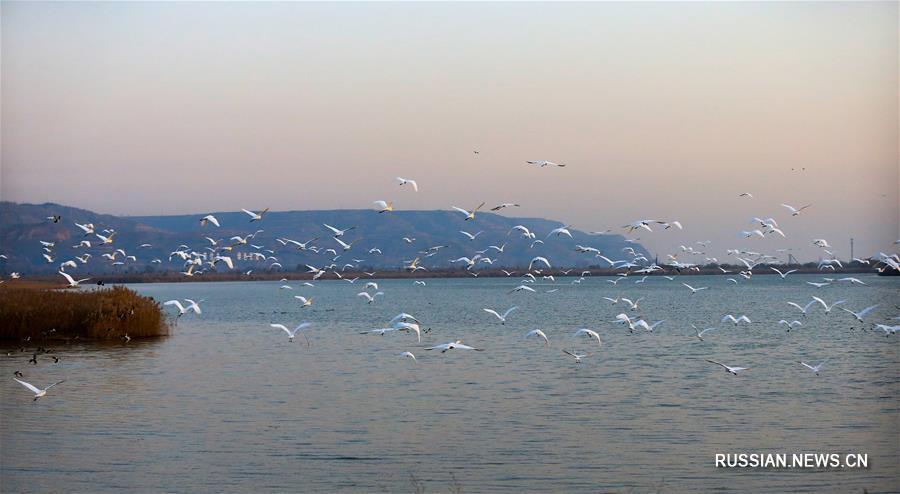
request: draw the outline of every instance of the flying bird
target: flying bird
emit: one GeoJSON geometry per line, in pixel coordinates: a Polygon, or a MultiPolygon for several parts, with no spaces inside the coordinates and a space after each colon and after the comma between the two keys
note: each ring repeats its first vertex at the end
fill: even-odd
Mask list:
{"type": "Polygon", "coordinates": [[[707,359],[707,362],[713,363],[722,367],[728,372],[736,376],[737,376],[739,372],[749,369],[744,367],[731,367],[716,361],[707,359]]]}
{"type": "Polygon", "coordinates": [[[797,216],[801,213],[800,212],[811,206],[811,204],[806,205],[799,208],[796,208],[790,205],[786,204],[781,204],[781,205],[789,210],[792,216],[797,216]]]}
{"type": "Polygon", "coordinates": [[[567,165],[544,160],[538,160],[534,161],[526,161],[526,163],[542,167],[551,166],[564,167],[567,165]]]}
{"type": "Polygon", "coordinates": [[[401,177],[397,177],[398,182],[399,180],[399,185],[402,186],[408,184],[412,185],[413,188],[417,193],[418,189],[417,183],[415,180],[403,178],[401,177]]]}
{"type": "Polygon", "coordinates": [[[14,380],[21,384],[30,390],[35,394],[33,401],[36,401],[40,398],[46,395],[48,390],[54,386],[55,386],[66,381],[62,380],[52,384],[43,389],[40,389],[33,385],[24,381],[14,378],[14,380]]]}
{"type": "Polygon", "coordinates": [[[483,207],[485,203],[483,201],[478,207],[471,211],[466,210],[452,205],[452,209],[453,209],[465,215],[465,221],[474,220],[476,212],[483,207]]]}
{"type": "Polygon", "coordinates": [[[244,209],[241,210],[250,216],[250,222],[259,221],[264,217],[262,216],[269,211],[269,208],[266,208],[258,213],[244,209]]]}
{"type": "Polygon", "coordinates": [[[501,322],[501,324],[505,324],[507,316],[512,312],[518,308],[517,306],[513,306],[505,311],[502,315],[492,309],[486,309],[488,308],[482,309],[486,312],[492,314],[498,318],[501,322]]]}
{"type": "MultiPolygon", "coordinates": [[[[282,324],[270,324],[270,327],[274,328],[281,329],[287,333],[289,337],[289,342],[293,342],[293,340],[298,331],[309,327],[313,324],[308,322],[303,322],[295,328],[292,331],[282,324]]],[[[307,338],[307,346],[309,346],[309,342],[307,338]]],[[[305,334],[303,338],[306,338],[305,334]]]]}

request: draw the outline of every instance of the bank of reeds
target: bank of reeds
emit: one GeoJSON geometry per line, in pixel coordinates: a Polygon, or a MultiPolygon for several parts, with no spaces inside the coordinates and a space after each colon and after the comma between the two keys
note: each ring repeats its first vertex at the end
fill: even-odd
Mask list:
{"type": "Polygon", "coordinates": [[[0,340],[19,340],[30,337],[34,340],[49,339],[70,339],[75,337],[100,340],[121,338],[126,334],[132,338],[154,337],[168,335],[169,329],[159,303],[149,297],[142,296],[127,288],[118,286],[112,288],[88,290],[78,290],[14,287],[6,287],[0,291],[0,340]]]}

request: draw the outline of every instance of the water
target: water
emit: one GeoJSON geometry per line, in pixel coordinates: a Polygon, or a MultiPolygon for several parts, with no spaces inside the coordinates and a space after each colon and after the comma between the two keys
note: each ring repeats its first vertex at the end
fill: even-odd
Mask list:
{"type": "Polygon", "coordinates": [[[900,490],[899,337],[858,328],[850,315],[838,309],[826,316],[818,305],[805,320],[784,301],[807,302],[814,293],[830,303],[843,298],[853,310],[881,303],[867,319],[885,323],[898,314],[898,279],[860,276],[869,286],[841,285],[817,289],[803,283],[816,277],[790,275],[787,280],[765,275],[735,287],[723,277],[650,278],[643,285],[627,279],[614,286],[599,276],[574,286],[570,277],[557,280],[555,293],[506,294],[514,279],[429,279],[426,287],[414,287],[411,280],[378,281],[386,295],[371,306],[355,295],[365,280],[317,282],[316,287],[278,290],[279,283],[199,283],[135,285],[136,290],[159,299],[202,298],[203,316],[183,316],[171,338],[100,345],[55,345],[58,364],[45,357],[32,366],[23,352],[0,360],[2,425],[0,455],[3,491],[280,492],[416,492],[516,492],[527,491],[606,492],[768,491],[850,492],[900,490]],[[742,452],[827,452],[868,454],[869,469],[811,470],[715,469],[714,454],[742,452]],[[644,297],[637,312],[651,321],[666,320],[654,333],[631,333],[609,322],[625,307],[602,301],[601,296],[644,297]],[[401,310],[417,315],[431,331],[419,345],[413,333],[376,336],[357,334],[381,326],[401,310]],[[36,403],[11,377],[18,368],[37,385],[68,379],[36,403]],[[308,333],[310,348],[301,336],[289,344],[285,333],[267,326],[276,321],[291,327],[304,320],[317,323],[308,333]],[[422,347],[459,339],[486,351],[436,354],[422,347]],[[747,314],[754,324],[736,327],[717,323],[724,313],[747,314]],[[581,326],[601,333],[605,346],[569,336],[581,326]],[[704,361],[708,358],[751,369],[736,377],[704,361]],[[528,329],[544,328],[553,346],[521,338],[528,329]],[[504,325],[481,308],[501,309],[519,306],[504,325]],[[561,352],[562,348],[594,352],[580,365],[561,352]],[[722,328],[705,334],[703,343],[694,337],[689,323],[722,328]],[[814,363],[829,359],[818,378],[796,361],[814,363]],[[805,325],[788,333],[776,321],[802,319],[805,325]],[[294,294],[313,295],[314,306],[300,310],[294,294]],[[711,288],[693,296],[679,281],[711,288]],[[396,356],[407,349],[416,354],[418,363],[396,356]]]}

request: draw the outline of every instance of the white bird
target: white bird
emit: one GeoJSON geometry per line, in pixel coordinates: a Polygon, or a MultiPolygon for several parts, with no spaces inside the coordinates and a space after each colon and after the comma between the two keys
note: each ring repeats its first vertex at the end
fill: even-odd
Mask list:
{"type": "Polygon", "coordinates": [[[885,336],[888,337],[892,334],[896,333],[896,332],[900,331],[900,325],[889,326],[884,324],[875,324],[875,328],[883,330],[885,332],[885,336]]]}
{"type": "Polygon", "coordinates": [[[739,194],[739,197],[747,197],[751,199],[754,197],[751,193],[747,192],[746,192],[739,194]]]}
{"type": "Polygon", "coordinates": [[[40,389],[33,385],[24,381],[14,378],[14,380],[21,384],[30,390],[35,394],[33,401],[36,401],[40,398],[46,395],[48,390],[54,386],[55,386],[66,381],[62,380],[50,385],[43,389],[40,389]]]}
{"type": "Polygon", "coordinates": [[[630,298],[620,297],[620,300],[628,304],[630,310],[637,310],[639,302],[644,299],[642,298],[644,297],[639,298],[634,301],[633,302],[630,298]]]}
{"type": "Polygon", "coordinates": [[[707,362],[713,363],[722,367],[728,372],[736,376],[739,372],[749,369],[744,367],[731,367],[716,361],[707,359],[707,362]]]}
{"type": "Polygon", "coordinates": [[[702,290],[708,289],[708,287],[703,287],[695,288],[685,283],[682,283],[682,285],[690,289],[692,294],[694,294],[702,290]]]}
{"type": "Polygon", "coordinates": [[[806,305],[801,307],[799,304],[792,302],[787,302],[787,304],[792,306],[800,310],[803,315],[806,316],[807,312],[812,305],[816,303],[816,300],[811,300],[811,301],[806,304],[806,305]]]}
{"type": "Polygon", "coordinates": [[[79,223],[75,222],[75,225],[84,231],[84,236],[86,236],[94,233],[94,225],[91,223],[81,224],[77,224],[79,223]]]}
{"type": "Polygon", "coordinates": [[[520,285],[507,292],[510,293],[522,291],[536,292],[536,290],[524,285],[520,285]]]}
{"type": "Polygon", "coordinates": [[[307,299],[306,297],[298,295],[295,295],[294,298],[299,300],[302,303],[301,308],[308,307],[306,306],[311,306],[313,302],[313,298],[311,297],[307,299]]]}
{"type": "Polygon", "coordinates": [[[340,238],[336,237],[332,238],[340,244],[342,248],[345,252],[351,249],[352,245],[361,239],[358,239],[360,238],[355,239],[349,243],[347,243],[343,242],[340,238]]]}
{"type": "Polygon", "coordinates": [[[244,209],[241,210],[251,217],[250,222],[258,221],[262,219],[264,214],[268,212],[269,208],[265,208],[265,209],[261,211],[258,213],[254,212],[244,209]]]}
{"type": "Polygon", "coordinates": [[[116,232],[112,232],[107,236],[100,235],[95,233],[95,236],[99,238],[102,242],[100,243],[105,244],[111,244],[113,241],[113,237],[115,236],[116,232]]]}
{"type": "Polygon", "coordinates": [[[417,360],[414,354],[408,351],[406,351],[399,354],[399,356],[403,358],[409,358],[415,361],[417,361],[417,360]]]}
{"type": "Polygon", "coordinates": [[[426,282],[421,280],[415,280],[414,283],[414,285],[417,285],[426,286],[426,282]]]}
{"type": "Polygon", "coordinates": [[[829,313],[834,307],[845,302],[845,300],[842,300],[834,302],[833,304],[829,306],[824,300],[818,297],[814,296],[813,295],[812,299],[817,302],[821,304],[825,309],[825,313],[829,313]]]}
{"type": "Polygon", "coordinates": [[[531,271],[533,266],[535,262],[541,262],[545,264],[547,268],[551,268],[551,266],[547,258],[540,256],[535,256],[530,262],[528,268],[529,271],[531,271]]]}
{"type": "Polygon", "coordinates": [[[510,229],[507,235],[511,234],[513,230],[521,232],[521,236],[524,238],[534,239],[536,235],[523,225],[516,225],[510,229]]]}
{"type": "Polygon", "coordinates": [[[402,186],[408,184],[412,185],[413,188],[417,193],[418,189],[417,182],[414,180],[404,178],[400,177],[397,177],[398,182],[399,180],[399,185],[402,186]]]}
{"type": "Polygon", "coordinates": [[[478,207],[471,211],[466,210],[452,205],[452,209],[453,209],[465,215],[466,216],[464,220],[466,221],[475,219],[475,213],[483,207],[485,203],[483,201],[478,207]]]}
{"type": "Polygon", "coordinates": [[[562,234],[569,236],[571,238],[573,238],[571,232],[567,229],[571,227],[567,225],[568,226],[564,226],[553,229],[547,236],[547,238],[555,234],[557,237],[562,234]]]}
{"type": "Polygon", "coordinates": [[[692,328],[694,328],[697,337],[702,341],[704,341],[702,336],[708,331],[713,330],[718,328],[712,327],[706,328],[702,330],[698,330],[695,325],[691,324],[692,328]]]}
{"type": "Polygon", "coordinates": [[[784,272],[782,272],[775,267],[771,267],[771,269],[777,273],[781,278],[781,279],[785,279],[788,275],[798,270],[795,269],[784,272]]]}
{"type": "Polygon", "coordinates": [[[549,340],[545,333],[540,329],[536,329],[531,331],[530,331],[524,336],[527,338],[534,337],[538,337],[542,338],[545,342],[548,347],[549,345],[549,340]]]}
{"type": "Polygon", "coordinates": [[[209,214],[200,219],[200,224],[204,226],[208,223],[211,223],[217,227],[221,226],[220,225],[219,222],[215,216],[211,214],[209,214]]]}
{"type": "Polygon", "coordinates": [[[391,319],[388,324],[392,325],[399,321],[407,322],[408,321],[413,321],[417,323],[421,323],[418,319],[411,315],[407,313],[400,313],[391,319]]]}
{"type": "Polygon", "coordinates": [[[459,231],[459,233],[461,233],[467,237],[470,241],[474,241],[479,235],[483,233],[483,231],[480,231],[474,234],[469,233],[465,231],[459,231]]]}
{"type": "Polygon", "coordinates": [[[867,284],[863,282],[857,278],[851,277],[844,277],[846,278],[841,278],[836,281],[846,281],[851,283],[852,284],[866,285],[867,284]]]}
{"type": "Polygon", "coordinates": [[[486,309],[488,308],[482,309],[486,312],[495,315],[501,322],[501,324],[505,324],[507,316],[513,311],[517,309],[517,306],[513,306],[505,311],[502,315],[492,309],[486,309]]]}
{"type": "Polygon", "coordinates": [[[564,353],[571,356],[575,359],[575,363],[581,363],[582,358],[583,358],[587,357],[591,355],[590,353],[586,354],[578,354],[574,352],[574,350],[571,352],[566,350],[562,350],[563,352],[564,353]]]}
{"type": "Polygon", "coordinates": [[[670,222],[662,221],[657,221],[657,223],[663,225],[665,229],[669,229],[673,226],[677,227],[680,230],[684,229],[683,228],[680,222],[681,221],[668,221],[670,222]]]}
{"type": "Polygon", "coordinates": [[[878,307],[878,303],[877,305],[870,306],[858,312],[854,312],[851,310],[844,308],[840,309],[853,315],[859,322],[863,322],[863,317],[868,313],[877,307],[878,307]]]}
{"type": "Polygon", "coordinates": [[[742,315],[736,318],[733,314],[727,314],[722,318],[721,322],[725,322],[730,320],[735,326],[740,322],[743,321],[747,323],[751,323],[751,321],[746,315],[742,315]]]}
{"type": "MultiPolygon", "coordinates": [[[[312,325],[312,323],[307,322],[303,322],[294,329],[292,331],[282,324],[270,324],[270,327],[284,330],[288,334],[289,338],[289,342],[292,342],[297,332],[312,325]]],[[[309,342],[307,338],[307,344],[309,347],[309,342]]]]}
{"type": "Polygon", "coordinates": [[[352,226],[348,228],[344,229],[339,229],[324,223],[323,224],[326,228],[333,232],[333,237],[340,237],[352,230],[356,228],[356,226],[352,226]]]}
{"type": "Polygon", "coordinates": [[[520,207],[520,205],[519,204],[511,203],[501,203],[501,204],[492,208],[491,207],[491,211],[498,211],[504,208],[509,207],[520,207]]]}
{"type": "Polygon", "coordinates": [[[483,351],[483,349],[476,348],[466,345],[462,344],[462,340],[456,340],[455,342],[451,342],[427,348],[425,350],[440,350],[442,354],[449,350],[456,349],[466,350],[483,351]]]}
{"type": "Polygon", "coordinates": [[[783,319],[778,321],[779,324],[783,324],[787,326],[787,331],[789,331],[795,326],[802,326],[801,322],[797,320],[791,321],[790,322],[786,320],[783,319]]]}
{"type": "Polygon", "coordinates": [[[68,280],[68,282],[70,287],[76,287],[82,282],[89,280],[90,278],[81,279],[79,280],[75,280],[68,274],[62,271],[57,272],[68,280]]]}
{"type": "Polygon", "coordinates": [[[372,202],[378,207],[378,213],[392,212],[394,208],[392,201],[377,200],[372,202]]]}
{"type": "Polygon", "coordinates": [[[544,160],[537,160],[533,161],[526,161],[526,163],[542,167],[551,166],[564,167],[567,165],[544,160]]]}
{"type": "Polygon", "coordinates": [[[357,294],[357,295],[366,299],[368,304],[370,304],[374,302],[376,297],[379,295],[384,295],[384,292],[377,292],[373,294],[369,294],[368,292],[361,292],[357,294]]]}
{"type": "Polygon", "coordinates": [[[602,346],[602,342],[598,333],[592,330],[585,328],[581,328],[574,333],[573,337],[577,337],[583,335],[585,335],[598,341],[598,346],[602,346]]]}
{"type": "Polygon", "coordinates": [[[799,208],[799,209],[787,204],[781,204],[782,206],[786,208],[790,211],[792,216],[796,216],[800,214],[800,212],[811,206],[811,204],[809,204],[799,208]]]}
{"type": "Polygon", "coordinates": [[[413,323],[402,321],[395,323],[392,328],[398,331],[407,332],[414,331],[417,335],[418,342],[421,342],[421,331],[419,323],[413,323]]]}
{"type": "Polygon", "coordinates": [[[804,362],[800,361],[799,363],[810,370],[812,372],[817,376],[819,375],[819,372],[822,367],[827,361],[824,361],[818,364],[819,365],[812,366],[804,362]]]}
{"type": "Polygon", "coordinates": [[[202,313],[202,311],[198,303],[190,299],[185,299],[183,300],[189,304],[185,306],[178,300],[171,300],[167,301],[162,305],[173,305],[177,307],[179,311],[179,317],[185,314],[189,311],[193,311],[198,315],[202,313]]]}

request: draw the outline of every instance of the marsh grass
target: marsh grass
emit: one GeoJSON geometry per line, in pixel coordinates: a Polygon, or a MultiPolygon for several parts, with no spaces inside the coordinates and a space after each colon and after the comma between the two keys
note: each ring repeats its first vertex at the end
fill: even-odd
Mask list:
{"type": "Polygon", "coordinates": [[[0,339],[5,340],[23,339],[29,337],[33,339],[67,339],[75,337],[100,340],[121,338],[126,334],[132,338],[156,337],[169,335],[169,327],[158,302],[149,297],[142,296],[127,288],[118,286],[112,288],[88,290],[46,289],[39,288],[9,287],[0,290],[0,339]]]}

